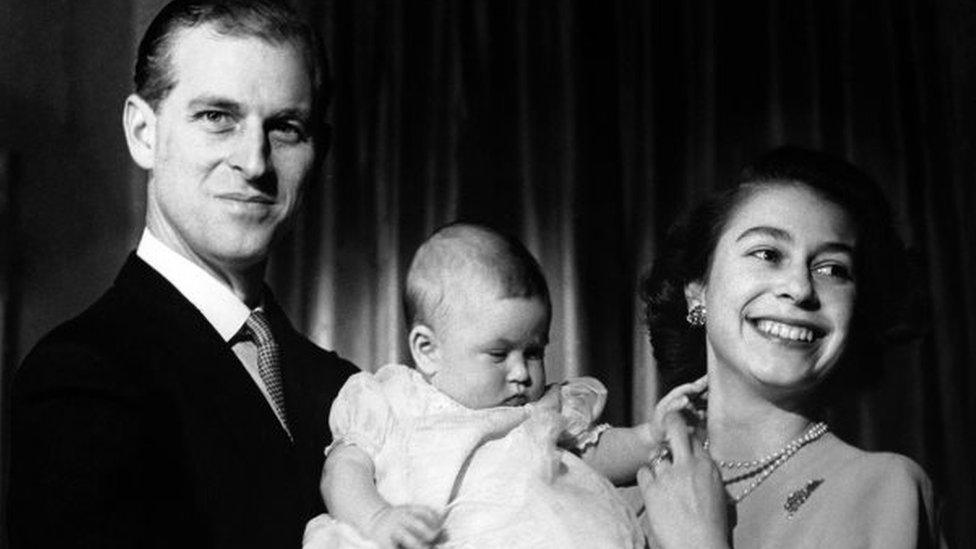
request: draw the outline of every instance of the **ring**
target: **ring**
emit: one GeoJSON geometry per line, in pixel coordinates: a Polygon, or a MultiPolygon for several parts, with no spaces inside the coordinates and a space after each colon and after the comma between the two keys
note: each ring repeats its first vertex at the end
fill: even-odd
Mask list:
{"type": "Polygon", "coordinates": [[[669,445],[667,441],[663,441],[655,452],[653,452],[649,460],[648,464],[651,469],[654,469],[662,461],[672,462],[672,453],[669,445]]]}

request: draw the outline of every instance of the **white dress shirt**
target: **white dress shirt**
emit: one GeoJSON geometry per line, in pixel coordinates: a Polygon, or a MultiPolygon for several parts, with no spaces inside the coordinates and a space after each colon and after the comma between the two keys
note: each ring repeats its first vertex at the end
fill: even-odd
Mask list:
{"type": "MultiPolygon", "coordinates": [[[[252,312],[228,287],[196,264],[168,247],[152,234],[147,227],[144,231],[135,254],[172,284],[191,304],[195,306],[228,344],[241,329],[252,312]]],[[[262,393],[281,424],[287,430],[283,419],[279,416],[265,385],[259,374],[256,344],[249,339],[237,339],[231,348],[262,393]]]]}

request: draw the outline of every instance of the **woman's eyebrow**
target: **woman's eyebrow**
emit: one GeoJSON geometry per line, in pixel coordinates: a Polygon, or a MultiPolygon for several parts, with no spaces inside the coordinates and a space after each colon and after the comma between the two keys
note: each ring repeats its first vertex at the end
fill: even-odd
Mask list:
{"type": "Polygon", "coordinates": [[[844,242],[826,242],[817,249],[817,253],[845,253],[854,257],[855,251],[854,246],[844,242]]]}
{"type": "Polygon", "coordinates": [[[767,236],[778,240],[782,240],[792,242],[793,238],[789,232],[780,228],[769,226],[756,226],[748,229],[741,233],[736,240],[736,242],[740,241],[751,236],[767,236]]]}
{"type": "MultiPolygon", "coordinates": [[[[752,236],[766,236],[778,240],[789,242],[793,242],[793,238],[790,232],[780,228],[769,226],[757,226],[748,229],[741,233],[736,240],[737,242],[752,236]]],[[[831,241],[824,243],[817,248],[817,253],[846,253],[850,255],[854,255],[854,246],[848,243],[839,241],[831,241]]]]}

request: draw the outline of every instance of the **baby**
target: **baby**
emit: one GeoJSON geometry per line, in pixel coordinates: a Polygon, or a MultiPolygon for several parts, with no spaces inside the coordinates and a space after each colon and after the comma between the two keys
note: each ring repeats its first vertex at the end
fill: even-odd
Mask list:
{"type": "MultiPolygon", "coordinates": [[[[543,363],[551,315],[548,287],[536,261],[518,241],[481,226],[455,223],[436,232],[417,250],[408,273],[405,303],[410,328],[408,345],[416,367],[385,365],[374,374],[360,373],[349,379],[334,403],[329,420],[335,442],[329,447],[321,484],[322,495],[332,515],[317,516],[306,528],[305,547],[554,547],[642,547],[645,543],[633,513],[611,484],[632,481],[637,470],[656,446],[657,437],[648,424],[625,429],[593,425],[605,402],[606,389],[593,378],[578,378],[547,389],[543,363]]],[[[662,400],[657,409],[681,407],[703,384],[681,386],[662,400]]]]}

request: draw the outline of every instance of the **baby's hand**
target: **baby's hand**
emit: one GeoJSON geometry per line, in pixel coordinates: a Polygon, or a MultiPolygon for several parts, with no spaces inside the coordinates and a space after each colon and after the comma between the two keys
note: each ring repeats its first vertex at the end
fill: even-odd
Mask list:
{"type": "Polygon", "coordinates": [[[537,408],[548,409],[557,412],[559,412],[562,406],[561,386],[558,384],[551,384],[547,386],[544,393],[534,404],[537,408]]]}
{"type": "Polygon", "coordinates": [[[365,533],[385,549],[422,549],[431,547],[440,534],[442,527],[442,516],[430,507],[419,505],[399,505],[385,507],[376,513],[369,522],[369,532],[365,533]]]}

